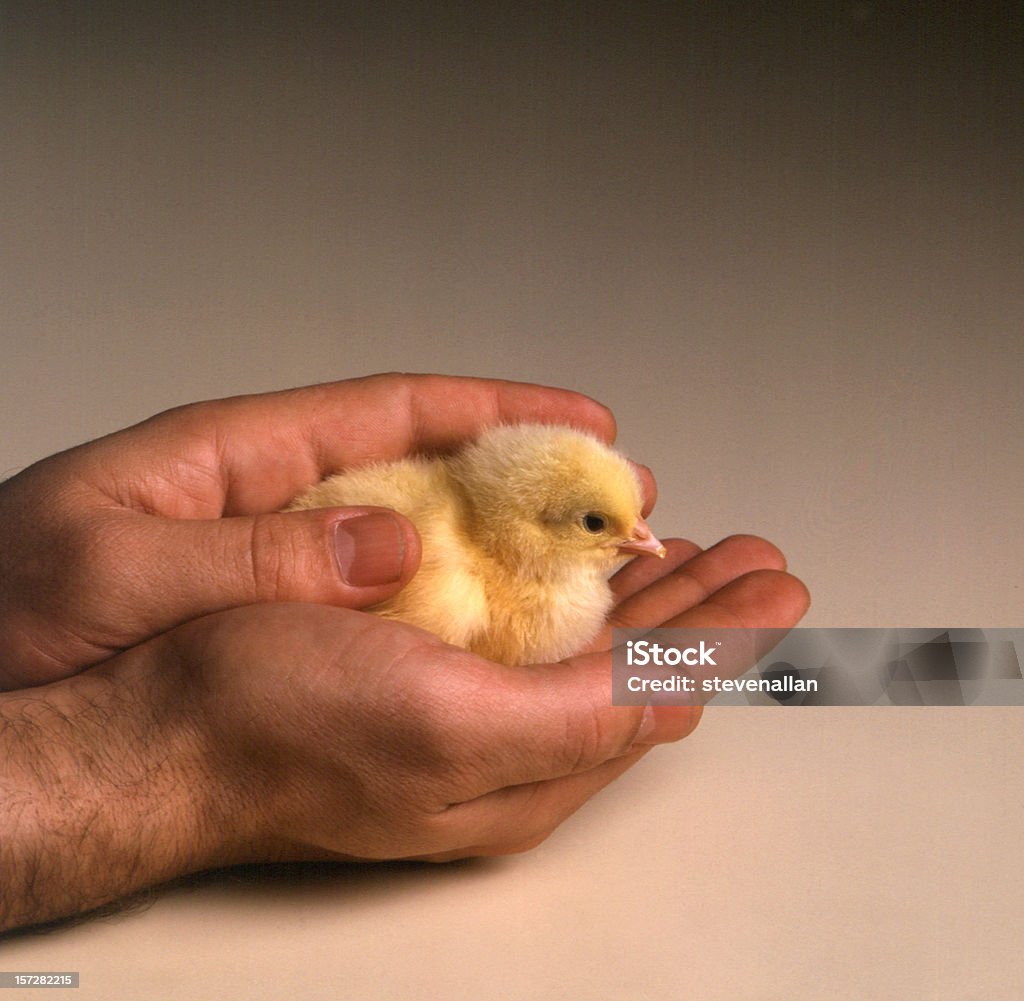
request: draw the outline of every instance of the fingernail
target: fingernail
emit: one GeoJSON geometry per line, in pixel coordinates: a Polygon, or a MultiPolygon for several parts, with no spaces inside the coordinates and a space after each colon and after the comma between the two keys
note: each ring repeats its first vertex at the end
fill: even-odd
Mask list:
{"type": "Polygon", "coordinates": [[[662,707],[659,714],[653,705],[647,705],[644,710],[640,726],[633,740],[633,746],[658,744],[677,741],[689,735],[700,720],[700,710],[696,707],[662,707]]]}
{"type": "Polygon", "coordinates": [[[346,584],[356,587],[370,587],[395,583],[400,579],[404,562],[404,534],[398,521],[389,513],[379,512],[338,521],[335,530],[335,550],[340,573],[346,584]]]}
{"type": "Polygon", "coordinates": [[[647,705],[644,710],[640,727],[634,737],[634,744],[647,743],[652,743],[655,741],[648,739],[654,732],[657,726],[657,721],[655,716],[654,709],[651,705],[647,705]]]}

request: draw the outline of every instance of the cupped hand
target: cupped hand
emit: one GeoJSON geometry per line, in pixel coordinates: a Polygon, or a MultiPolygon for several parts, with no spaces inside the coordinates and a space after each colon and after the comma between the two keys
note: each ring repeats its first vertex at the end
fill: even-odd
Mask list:
{"type": "MultiPolygon", "coordinates": [[[[0,796],[10,823],[0,844],[0,868],[8,874],[0,901],[0,930],[84,911],[146,886],[206,868],[253,861],[412,858],[436,861],[521,851],[538,844],[585,801],[641,758],[654,745],[687,736],[699,719],[698,707],[618,707],[611,704],[611,654],[606,645],[559,663],[514,668],[491,663],[410,626],[353,610],[309,603],[254,605],[197,618],[55,685],[0,696],[0,731],[4,732],[5,780],[0,796]]],[[[809,600],[802,584],[782,570],[781,554],[762,540],[736,536],[704,552],[680,540],[669,541],[665,563],[630,564],[617,578],[617,623],[636,627],[733,625],[789,627],[801,618],[809,600]]]]}
{"type": "MultiPolygon", "coordinates": [[[[313,602],[359,609],[387,599],[411,579],[419,564],[419,539],[413,526],[401,516],[366,507],[279,513],[298,492],[332,472],[366,461],[395,459],[414,452],[451,449],[492,423],[536,420],[581,426],[610,441],[615,421],[604,406],[573,392],[493,380],[390,374],[270,394],[194,404],[163,413],[139,425],[41,461],[0,486],[0,691],[55,681],[191,619],[212,612],[262,602],[313,602]]],[[[650,498],[654,486],[645,473],[650,498]]]]}
{"type": "MultiPolygon", "coordinates": [[[[607,636],[589,652],[560,663],[519,668],[499,665],[446,645],[415,628],[354,612],[320,606],[280,606],[231,612],[182,627],[171,638],[209,761],[214,762],[231,820],[222,823],[255,858],[422,858],[437,860],[521,851],[538,843],[591,796],[635,763],[654,744],[680,739],[697,726],[699,707],[619,707],[611,704],[611,654],[607,636]]],[[[802,584],[784,571],[781,553],[763,540],[739,535],[704,552],[674,539],[665,565],[626,573],[619,581],[618,622],[640,627],[793,626],[805,612],[809,598],[802,584]]]]}

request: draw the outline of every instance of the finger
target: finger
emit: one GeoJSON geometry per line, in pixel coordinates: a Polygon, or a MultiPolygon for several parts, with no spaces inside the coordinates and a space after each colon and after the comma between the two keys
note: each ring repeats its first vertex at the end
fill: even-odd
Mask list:
{"type": "Polygon", "coordinates": [[[499,855],[528,850],[538,844],[597,793],[623,774],[650,751],[651,747],[641,747],[589,770],[555,779],[502,788],[470,801],[451,805],[437,820],[438,841],[463,846],[419,858],[431,861],[446,861],[458,858],[499,855]]]}
{"type": "MultiPolygon", "coordinates": [[[[608,649],[613,645],[612,632],[613,628],[630,628],[630,600],[669,576],[701,551],[694,543],[679,539],[664,540],[667,555],[662,559],[634,558],[613,576],[610,582],[613,598],[613,608],[605,624],[595,637],[579,652],[594,652],[608,649]]],[[[670,600],[669,605],[672,614],[684,607],[679,600],[670,600]]],[[[671,597],[673,590],[667,590],[666,595],[671,597]]]]}
{"type": "Polygon", "coordinates": [[[610,584],[616,606],[660,579],[666,576],[702,551],[700,547],[690,541],[681,539],[665,539],[666,555],[662,560],[642,557],[634,557],[611,578],[610,584]]]}
{"type": "Polygon", "coordinates": [[[157,519],[131,513],[120,518],[104,557],[118,563],[118,573],[100,579],[121,581],[131,598],[131,624],[148,632],[156,632],[206,613],[261,602],[312,602],[359,609],[375,605],[393,595],[411,579],[420,564],[420,540],[411,522],[394,512],[376,507],[329,508],[204,521],[157,519]]]}
{"type": "Polygon", "coordinates": [[[748,573],[723,586],[698,605],[675,616],[664,623],[666,628],[742,628],[756,630],[790,629],[803,617],[810,605],[810,592],[799,579],[784,571],[764,569],[748,573]]]}
{"type": "Polygon", "coordinates": [[[570,390],[509,381],[440,376],[416,376],[411,386],[413,440],[407,446],[416,449],[447,449],[477,435],[482,428],[495,423],[513,423],[530,422],[566,424],[589,431],[608,443],[614,441],[616,430],[614,418],[610,410],[591,398],[570,390]]]}
{"type": "MultiPolygon", "coordinates": [[[[727,538],[706,550],[678,563],[671,571],[658,577],[620,602],[613,610],[606,625],[593,644],[597,650],[611,646],[613,628],[649,628],[652,623],[661,623],[697,605],[726,584],[751,571],[762,569],[785,569],[785,557],[774,545],[756,536],[736,535],[727,538]]],[[[687,548],[685,542],[678,550],[681,555],[687,548]]]]}
{"type": "MultiPolygon", "coordinates": [[[[674,617],[664,624],[666,628],[719,630],[724,629],[744,629],[747,644],[730,642],[730,656],[717,664],[719,677],[738,677],[768,653],[805,614],[810,604],[810,595],[805,585],[795,577],[780,570],[759,570],[747,574],[725,585],[704,602],[674,617]]],[[[651,705],[649,710],[652,721],[650,731],[655,738],[665,726],[671,731],[676,725],[677,706],[651,705]]],[[[715,692],[706,692],[702,687],[695,690],[694,700],[709,702],[715,692]]]]}
{"type": "MultiPolygon", "coordinates": [[[[224,514],[249,514],[283,508],[302,488],[346,467],[371,461],[392,460],[414,452],[448,450],[477,435],[488,424],[530,421],[567,424],[588,430],[607,442],[614,439],[615,423],[610,411],[594,400],[573,391],[505,381],[448,376],[388,374],[256,396],[245,396],[187,406],[158,416],[131,430],[151,465],[155,459],[154,450],[173,454],[179,476],[183,467],[208,489],[214,486],[223,500],[224,514]],[[183,441],[188,442],[186,456],[180,456],[183,441]]],[[[148,496],[137,496],[137,506],[155,508],[148,496]]],[[[135,492],[146,493],[142,483],[135,492]]]]}
{"type": "Polygon", "coordinates": [[[649,467],[628,459],[640,481],[644,500],[641,512],[641,516],[645,518],[650,514],[656,504],[657,496],[657,488],[654,476],[649,467]]]}
{"type": "Polygon", "coordinates": [[[471,688],[475,713],[463,719],[465,744],[461,745],[469,763],[451,769],[459,784],[452,784],[452,800],[467,800],[504,787],[552,779],[587,771],[629,752],[635,744],[663,743],[681,739],[691,731],[700,717],[696,707],[680,707],[673,720],[664,719],[657,735],[650,735],[654,721],[643,706],[611,705],[611,655],[608,651],[571,658],[561,663],[511,669],[489,664],[490,680],[486,687],[478,683],[471,688]]]}
{"type": "MultiPolygon", "coordinates": [[[[488,774],[482,777],[492,789],[585,771],[624,753],[637,743],[661,743],[680,739],[690,732],[699,717],[694,707],[679,706],[651,708],[611,705],[611,654],[607,651],[580,655],[558,664],[505,670],[490,691],[490,705],[481,706],[479,739],[505,751],[490,758],[488,774]]],[[[644,620],[642,627],[708,628],[741,627],[775,630],[778,637],[802,618],[810,602],[807,590],[799,580],[780,570],[757,570],[728,583],[701,604],[661,619],[644,620]]]]}

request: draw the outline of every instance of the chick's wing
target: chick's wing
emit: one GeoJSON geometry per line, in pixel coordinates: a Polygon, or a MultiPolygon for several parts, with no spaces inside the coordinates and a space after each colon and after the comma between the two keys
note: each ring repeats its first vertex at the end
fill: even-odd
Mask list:
{"type": "Polygon", "coordinates": [[[336,506],[367,505],[394,509],[411,520],[421,536],[422,556],[419,572],[395,597],[370,609],[381,616],[401,620],[433,632],[447,642],[470,649],[489,625],[482,553],[471,543],[466,531],[466,510],[457,484],[451,479],[442,460],[414,458],[360,467],[328,478],[296,499],[290,509],[336,506]]]}

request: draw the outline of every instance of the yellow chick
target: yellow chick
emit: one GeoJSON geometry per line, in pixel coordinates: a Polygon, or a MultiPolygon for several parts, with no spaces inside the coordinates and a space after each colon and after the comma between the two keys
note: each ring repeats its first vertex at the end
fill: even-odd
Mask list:
{"type": "Polygon", "coordinates": [[[637,475],[625,458],[590,435],[567,427],[524,424],[492,427],[454,456],[418,457],[363,466],[330,477],[298,497],[288,509],[357,505],[388,506],[412,520],[422,538],[422,562],[417,575],[399,594],[370,610],[429,630],[448,642],[509,665],[554,661],[581,650],[602,627],[612,603],[608,576],[632,554],[665,555],[665,549],[641,517],[642,491],[637,475]]]}

